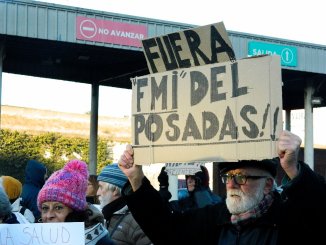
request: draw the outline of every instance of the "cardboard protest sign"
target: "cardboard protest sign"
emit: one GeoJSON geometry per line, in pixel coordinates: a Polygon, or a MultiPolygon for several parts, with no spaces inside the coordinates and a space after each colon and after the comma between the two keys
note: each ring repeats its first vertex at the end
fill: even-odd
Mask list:
{"type": "Polygon", "coordinates": [[[142,40],[143,49],[150,73],[154,73],[190,67],[235,60],[235,55],[233,49],[223,22],[218,23],[173,33],[157,37],[150,38],[142,40]]]}
{"type": "Polygon", "coordinates": [[[30,245],[34,244],[41,245],[49,245],[54,244],[59,245],[63,244],[68,245],[85,245],[84,222],[66,222],[64,223],[45,223],[15,224],[0,224],[0,244],[21,245],[30,245]]]}
{"type": "Polygon", "coordinates": [[[141,164],[181,162],[185,163],[202,161],[209,162],[248,160],[258,160],[277,156],[275,140],[282,129],[282,88],[280,60],[279,56],[263,56],[265,57],[250,58],[232,62],[219,63],[137,77],[132,80],[132,142],[134,150],[134,160],[136,164],[141,164]]]}

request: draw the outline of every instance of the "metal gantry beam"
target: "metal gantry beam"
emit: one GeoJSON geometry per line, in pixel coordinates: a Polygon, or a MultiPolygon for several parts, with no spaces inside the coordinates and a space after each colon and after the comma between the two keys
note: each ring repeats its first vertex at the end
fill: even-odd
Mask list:
{"type": "Polygon", "coordinates": [[[0,39],[0,130],[1,128],[1,114],[2,98],[2,80],[3,66],[4,50],[4,45],[2,41],[0,39]]]}
{"type": "Polygon", "coordinates": [[[90,174],[97,174],[97,159],[98,131],[98,114],[99,94],[99,86],[97,83],[93,83],[91,89],[91,106],[90,127],[90,135],[89,156],[89,163],[88,165],[90,174]]]}

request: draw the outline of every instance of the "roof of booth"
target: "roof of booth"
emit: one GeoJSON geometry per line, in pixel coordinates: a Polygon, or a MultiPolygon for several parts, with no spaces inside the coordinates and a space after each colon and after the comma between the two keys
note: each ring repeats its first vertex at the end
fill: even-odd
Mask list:
{"type": "MultiPolygon", "coordinates": [[[[194,27],[193,25],[104,12],[35,1],[25,0],[18,0],[6,1],[0,0],[0,44],[3,43],[4,51],[3,72],[86,83],[97,83],[101,85],[123,88],[131,88],[130,78],[144,75],[149,73],[144,55],[140,47],[109,43],[81,40],[76,38],[76,17],[81,16],[123,23],[146,26],[148,37],[158,36],[194,27]]],[[[258,41],[296,47],[298,63],[296,67],[282,67],[283,91],[283,109],[298,109],[304,107],[304,90],[308,81],[312,81],[316,90],[315,95],[322,97],[326,102],[326,67],[325,63],[326,57],[326,46],[318,45],[243,33],[228,31],[237,59],[248,57],[248,41],[258,41]]]]}

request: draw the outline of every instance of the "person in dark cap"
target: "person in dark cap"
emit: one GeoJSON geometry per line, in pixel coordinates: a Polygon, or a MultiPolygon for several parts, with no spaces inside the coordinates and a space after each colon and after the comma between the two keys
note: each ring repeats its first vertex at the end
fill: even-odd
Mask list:
{"type": "Polygon", "coordinates": [[[215,204],[223,201],[220,196],[214,194],[211,190],[209,186],[209,174],[207,168],[201,164],[199,171],[192,175],[186,175],[186,183],[188,195],[181,199],[169,201],[171,197],[171,194],[168,189],[169,185],[167,172],[165,171],[165,167],[162,167],[161,171],[158,177],[159,185],[160,183],[160,188],[159,192],[164,199],[169,202],[170,206],[173,211],[183,212],[190,209],[199,208],[209,205],[215,204]]]}
{"type": "Polygon", "coordinates": [[[97,193],[103,215],[106,221],[106,228],[108,229],[110,238],[118,245],[148,245],[152,243],[140,227],[133,217],[126,204],[126,202],[121,193],[122,188],[128,180],[125,174],[120,169],[116,163],[105,166],[97,178],[99,186],[97,193]]]}
{"type": "Polygon", "coordinates": [[[259,161],[242,161],[231,163],[221,163],[219,167],[221,171],[221,178],[226,187],[226,201],[221,203],[187,211],[183,213],[171,212],[167,204],[145,176],[140,165],[135,165],[133,158],[133,148],[129,144],[121,156],[119,162],[119,167],[128,177],[130,183],[126,184],[123,189],[123,194],[133,215],[144,231],[155,245],[172,244],[203,244],[207,245],[226,244],[318,244],[324,240],[324,226],[319,223],[326,219],[326,186],[325,179],[317,174],[306,164],[298,160],[298,154],[302,140],[298,136],[288,131],[282,131],[278,138],[277,145],[278,159],[274,159],[259,161]],[[279,162],[289,181],[283,188],[281,193],[275,190],[275,178],[279,162]]]}

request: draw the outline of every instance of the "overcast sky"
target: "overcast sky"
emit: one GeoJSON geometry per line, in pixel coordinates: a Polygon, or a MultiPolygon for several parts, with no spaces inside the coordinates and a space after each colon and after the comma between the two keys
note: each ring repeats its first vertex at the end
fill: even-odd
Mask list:
{"type": "MultiPolygon", "coordinates": [[[[323,1],[312,0],[307,2],[277,0],[266,2],[260,0],[232,1],[203,0],[199,1],[167,0],[162,1],[148,0],[58,0],[54,1],[43,1],[116,13],[132,15],[197,25],[205,25],[223,21],[227,30],[242,32],[312,43],[326,45],[326,34],[324,29],[325,17],[323,1]]],[[[4,73],[2,88],[2,104],[69,112],[84,113],[90,111],[91,85],[71,82],[47,80],[39,78],[18,76],[4,73]]],[[[131,90],[105,87],[100,86],[99,114],[118,116],[131,115],[131,90]]]]}

